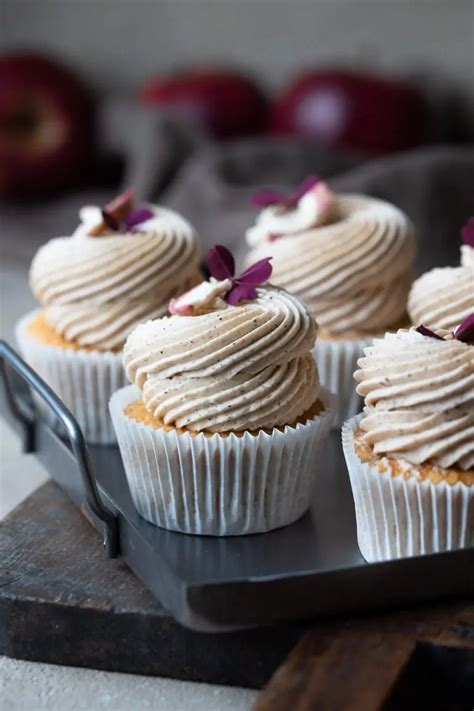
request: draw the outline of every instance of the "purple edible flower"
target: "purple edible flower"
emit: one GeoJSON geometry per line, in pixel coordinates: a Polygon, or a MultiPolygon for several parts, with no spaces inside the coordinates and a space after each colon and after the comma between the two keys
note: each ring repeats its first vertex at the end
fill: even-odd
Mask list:
{"type": "Polygon", "coordinates": [[[235,276],[235,261],[232,255],[228,249],[221,245],[217,245],[209,251],[207,262],[211,276],[220,281],[227,279],[231,280],[232,286],[226,296],[227,303],[231,305],[235,305],[243,300],[254,300],[257,296],[256,287],[262,284],[268,280],[272,272],[272,267],[270,263],[271,257],[262,259],[252,265],[238,276],[235,276]]]}
{"type": "MultiPolygon", "coordinates": [[[[466,343],[474,344],[474,311],[453,331],[452,336],[453,338],[466,343]]],[[[421,325],[414,329],[422,335],[439,340],[447,340],[440,336],[430,329],[422,325],[421,325]]]]}
{"type": "Polygon", "coordinates": [[[103,225],[93,228],[91,234],[101,235],[104,231],[104,225],[114,232],[121,232],[133,231],[137,226],[153,217],[153,211],[147,207],[143,206],[135,207],[133,205],[135,194],[133,189],[128,189],[101,209],[103,225]]]}
{"type": "Polygon", "coordinates": [[[424,336],[433,338],[439,340],[445,340],[444,338],[440,336],[430,329],[424,326],[425,325],[419,325],[415,330],[419,333],[424,336]]]}
{"type": "Polygon", "coordinates": [[[235,263],[232,253],[223,246],[217,245],[209,250],[207,261],[208,267],[211,275],[218,280],[233,279],[235,272],[235,263]]]}
{"type": "Polygon", "coordinates": [[[453,334],[454,338],[463,342],[471,344],[474,344],[474,311],[454,330],[453,334]]]}
{"type": "Polygon", "coordinates": [[[136,226],[152,218],[154,214],[152,210],[146,207],[142,206],[132,210],[124,219],[124,224],[125,228],[129,231],[133,230],[136,226]]]}
{"type": "Polygon", "coordinates": [[[250,284],[256,286],[261,284],[268,280],[272,272],[272,266],[270,262],[271,257],[267,257],[258,261],[245,270],[237,279],[241,283],[250,284]]]}
{"type": "Polygon", "coordinates": [[[113,231],[120,231],[120,224],[118,220],[104,207],[101,211],[102,218],[104,223],[113,231]]]}
{"type": "Polygon", "coordinates": [[[235,284],[227,294],[226,299],[227,303],[231,305],[237,305],[240,301],[244,301],[253,300],[257,298],[257,293],[256,289],[253,285],[243,284],[235,284]]]}
{"type": "Polygon", "coordinates": [[[461,238],[463,243],[468,245],[474,249],[474,216],[471,216],[466,224],[462,227],[461,232],[461,238]]]}
{"type": "Polygon", "coordinates": [[[263,208],[277,204],[281,204],[288,208],[294,208],[302,197],[318,183],[322,179],[316,175],[311,175],[301,183],[293,194],[289,195],[279,191],[271,189],[263,189],[258,191],[251,196],[251,202],[254,206],[263,208]]]}

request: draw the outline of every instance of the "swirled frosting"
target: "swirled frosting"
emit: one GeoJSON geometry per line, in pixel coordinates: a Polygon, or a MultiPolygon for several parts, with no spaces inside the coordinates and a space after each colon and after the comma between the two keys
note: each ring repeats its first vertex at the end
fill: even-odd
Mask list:
{"type": "Polygon", "coordinates": [[[247,241],[252,248],[247,261],[252,262],[263,256],[273,255],[272,282],[301,298],[308,306],[323,330],[335,334],[351,331],[374,333],[400,321],[405,313],[406,301],[412,278],[412,263],[415,249],[414,230],[408,218],[398,209],[387,202],[359,195],[338,195],[332,207],[330,221],[322,226],[312,226],[302,218],[304,196],[292,215],[281,206],[272,206],[262,211],[255,226],[247,232],[247,241]]]}
{"type": "Polygon", "coordinates": [[[82,223],[72,236],[53,239],[39,249],[31,265],[30,281],[33,292],[43,305],[47,321],[54,330],[68,340],[102,350],[120,349],[133,327],[145,320],[162,316],[167,312],[169,300],[199,282],[201,277],[198,268],[200,253],[196,234],[190,224],[176,213],[161,207],[153,207],[154,216],[141,224],[137,231],[124,234],[108,234],[97,237],[89,236],[90,226],[102,221],[100,209],[88,207],[81,211],[82,223]]]}
{"type": "Polygon", "coordinates": [[[237,431],[273,427],[290,423],[304,413],[317,399],[319,388],[316,366],[310,352],[316,338],[316,325],[310,313],[300,301],[280,289],[266,286],[257,289],[257,299],[233,306],[227,305],[198,316],[171,316],[148,322],[137,327],[129,336],[124,347],[124,363],[129,380],[140,387],[146,409],[165,424],[197,431],[237,431]]]}
{"type": "Polygon", "coordinates": [[[457,466],[464,470],[474,469],[474,346],[455,339],[439,340],[422,335],[413,329],[408,331],[400,329],[396,334],[387,333],[383,339],[374,339],[374,345],[364,350],[365,356],[358,361],[359,369],[353,374],[358,383],[357,392],[365,398],[364,416],[360,425],[365,432],[364,441],[372,446],[375,453],[400,457],[413,464],[429,462],[442,468],[457,466]]]}
{"type": "Polygon", "coordinates": [[[461,250],[461,267],[452,267],[436,268],[424,274],[414,282],[409,295],[407,307],[412,323],[417,324],[422,323],[431,328],[452,330],[474,311],[474,249],[468,245],[462,245],[461,250]]]}

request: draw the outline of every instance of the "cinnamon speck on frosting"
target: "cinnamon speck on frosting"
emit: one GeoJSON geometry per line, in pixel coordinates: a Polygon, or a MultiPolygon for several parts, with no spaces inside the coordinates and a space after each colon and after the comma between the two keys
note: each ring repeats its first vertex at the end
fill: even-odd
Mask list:
{"type": "Polygon", "coordinates": [[[257,299],[221,309],[209,309],[198,318],[167,318],[141,325],[128,338],[124,351],[124,363],[128,378],[142,389],[143,402],[150,413],[165,423],[195,431],[212,431],[221,432],[275,427],[294,420],[314,402],[319,390],[316,366],[311,353],[316,335],[315,322],[304,305],[288,293],[269,286],[257,288],[257,299]]]}
{"type": "Polygon", "coordinates": [[[361,195],[328,194],[326,214],[317,207],[313,197],[324,196],[324,186],[320,183],[300,199],[297,208],[281,214],[271,205],[263,209],[257,217],[255,224],[247,230],[246,238],[251,251],[247,260],[252,261],[266,254],[273,254],[272,282],[295,294],[306,303],[319,323],[321,330],[331,338],[360,337],[380,332],[401,322],[405,316],[407,295],[411,285],[413,261],[415,250],[414,228],[407,216],[395,206],[381,200],[361,195]],[[268,242],[268,235],[279,235],[278,239],[268,242]]]}
{"type": "MultiPolygon", "coordinates": [[[[171,296],[185,292],[202,279],[199,268],[200,250],[196,233],[190,224],[178,214],[165,208],[153,207],[153,218],[147,223],[140,223],[145,229],[138,231],[132,241],[125,239],[122,232],[115,232],[111,229],[101,238],[88,234],[102,221],[100,207],[87,205],[80,210],[80,223],[70,236],[51,239],[37,251],[30,268],[30,284],[35,295],[41,303],[47,321],[62,338],[80,347],[103,351],[121,350],[127,336],[137,324],[164,316],[171,296]]],[[[129,209],[132,196],[129,190],[112,209],[119,219],[129,209]]]]}
{"type": "Polygon", "coordinates": [[[457,467],[463,470],[474,469],[474,347],[456,338],[439,338],[413,328],[409,330],[400,329],[397,333],[389,333],[364,350],[364,356],[358,360],[359,369],[354,373],[358,393],[364,397],[364,415],[359,426],[364,432],[364,442],[372,447],[377,456],[387,455],[402,458],[415,465],[427,462],[442,468],[457,467]]]}

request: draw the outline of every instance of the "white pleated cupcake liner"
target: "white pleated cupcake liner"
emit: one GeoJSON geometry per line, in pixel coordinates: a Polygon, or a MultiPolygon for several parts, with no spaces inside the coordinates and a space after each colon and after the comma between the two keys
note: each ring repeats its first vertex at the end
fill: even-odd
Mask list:
{"type": "Polygon", "coordinates": [[[418,481],[414,475],[407,479],[402,475],[392,476],[389,470],[381,472],[374,466],[361,462],[354,449],[354,435],[363,416],[362,413],[344,424],[342,431],[342,442],[355,504],[358,544],[363,557],[369,562],[388,560],[470,547],[474,546],[474,487],[460,482],[452,485],[444,481],[436,484],[429,480],[418,481]]]}
{"type": "Polygon", "coordinates": [[[373,344],[373,337],[359,340],[331,340],[318,339],[312,352],[318,368],[320,383],[327,389],[337,395],[337,403],[333,427],[339,429],[346,420],[356,415],[361,409],[362,400],[356,392],[356,383],[352,375],[357,368],[357,360],[363,356],[364,348],[373,344]]]}
{"type": "Polygon", "coordinates": [[[160,527],[186,533],[221,536],[264,532],[287,525],[298,519],[310,506],[314,483],[318,468],[317,459],[319,446],[331,427],[333,399],[331,393],[321,392],[326,410],[311,421],[268,434],[262,431],[256,435],[247,432],[240,436],[231,433],[226,436],[182,433],[153,428],[128,418],[123,409],[142,395],[134,385],[115,392],[111,399],[110,409],[131,493],[138,512],[147,520],[160,527]]]}
{"type": "MultiPolygon", "coordinates": [[[[42,343],[31,337],[27,331],[27,325],[38,312],[33,312],[20,319],[16,326],[15,335],[22,356],[54,391],[76,418],[88,443],[107,445],[116,443],[116,436],[110,416],[108,405],[111,396],[118,389],[125,386],[128,382],[123,367],[121,353],[80,351],[62,348],[42,343]]],[[[53,428],[62,433],[62,428],[57,419],[41,398],[34,396],[35,402],[42,416],[53,428]]]]}

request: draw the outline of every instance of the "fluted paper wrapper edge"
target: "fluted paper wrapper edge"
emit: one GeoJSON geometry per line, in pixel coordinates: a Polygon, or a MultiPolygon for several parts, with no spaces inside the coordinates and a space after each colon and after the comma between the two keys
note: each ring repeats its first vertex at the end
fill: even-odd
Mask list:
{"type": "Polygon", "coordinates": [[[364,415],[360,414],[345,423],[342,429],[342,445],[349,473],[356,513],[358,545],[363,556],[368,562],[380,561],[466,548],[474,546],[474,487],[459,482],[453,485],[443,481],[436,484],[429,480],[419,481],[413,476],[406,478],[402,475],[394,476],[388,471],[382,472],[368,463],[361,462],[354,449],[354,435],[364,415]]]}
{"type": "MultiPolygon", "coordinates": [[[[41,343],[30,336],[27,331],[27,325],[37,313],[33,312],[21,318],[16,324],[15,335],[22,357],[54,391],[76,418],[88,443],[107,445],[116,443],[116,437],[110,416],[108,404],[113,392],[125,386],[128,382],[123,367],[121,353],[104,352],[78,351],[41,343]]],[[[60,426],[57,419],[39,397],[35,397],[35,402],[41,414],[51,427],[60,431],[60,426]]]]}
{"type": "Polygon", "coordinates": [[[124,407],[140,397],[140,391],[133,385],[114,393],[110,403],[110,409],[132,497],[139,512],[145,519],[163,528],[187,533],[222,536],[263,532],[289,524],[299,518],[309,507],[318,466],[317,452],[329,429],[332,417],[331,409],[333,398],[329,393],[321,392],[326,410],[311,421],[268,434],[262,431],[256,435],[248,433],[238,436],[232,433],[226,436],[182,433],[153,428],[130,419],[124,413],[124,407]]]}

